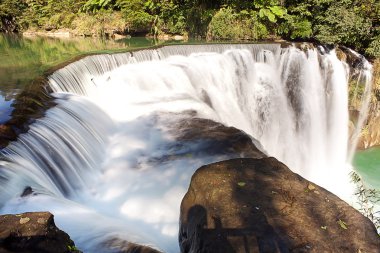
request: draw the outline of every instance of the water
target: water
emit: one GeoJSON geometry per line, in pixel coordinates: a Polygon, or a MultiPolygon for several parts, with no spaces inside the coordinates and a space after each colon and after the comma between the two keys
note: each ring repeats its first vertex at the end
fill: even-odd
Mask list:
{"type": "Polygon", "coordinates": [[[366,183],[368,188],[372,188],[380,190],[380,148],[378,147],[373,147],[366,150],[358,151],[355,155],[353,165],[363,178],[366,183]]]}
{"type": "Polygon", "coordinates": [[[10,112],[12,111],[11,105],[14,99],[25,86],[41,75],[50,68],[79,56],[94,53],[105,53],[130,50],[163,44],[165,42],[144,38],[135,38],[116,40],[104,40],[92,38],[65,38],[61,39],[57,38],[39,37],[24,37],[13,35],[0,34],[0,105],[2,112],[0,115],[0,124],[9,119],[10,112]]]}
{"type": "Polygon", "coordinates": [[[239,154],[214,151],[205,139],[180,139],[184,125],[195,117],[208,119],[241,129],[261,143],[263,152],[276,157],[285,163],[295,172],[335,193],[350,202],[353,187],[349,184],[348,143],[348,104],[347,99],[348,67],[337,59],[334,51],[321,54],[315,49],[282,48],[278,43],[257,45],[230,45],[172,46],[138,52],[87,57],[56,72],[48,78],[58,105],[47,111],[46,116],[36,121],[29,132],[20,136],[19,140],[3,150],[0,196],[1,213],[49,210],[55,214],[57,224],[70,234],[79,247],[86,252],[97,252],[100,246],[114,238],[152,245],[166,252],[178,252],[177,234],[180,202],[187,189],[192,173],[203,164],[241,156],[239,154]],[[19,197],[26,186],[31,186],[36,194],[23,198],[19,197]]]}

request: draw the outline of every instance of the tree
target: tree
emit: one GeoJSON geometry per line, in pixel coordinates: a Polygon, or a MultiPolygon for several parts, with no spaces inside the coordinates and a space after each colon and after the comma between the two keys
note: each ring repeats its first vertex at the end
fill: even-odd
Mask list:
{"type": "Polygon", "coordinates": [[[18,24],[18,21],[22,14],[24,9],[26,8],[26,4],[21,0],[0,0],[0,32],[15,32],[19,31],[20,28],[18,24]]]}
{"type": "Polygon", "coordinates": [[[316,17],[315,21],[314,32],[315,37],[321,42],[331,44],[342,44],[359,49],[364,46],[371,36],[371,28],[372,24],[371,21],[360,15],[360,13],[356,12],[357,8],[349,8],[353,4],[350,0],[345,2],[335,2],[329,6],[324,14],[316,17]]]}

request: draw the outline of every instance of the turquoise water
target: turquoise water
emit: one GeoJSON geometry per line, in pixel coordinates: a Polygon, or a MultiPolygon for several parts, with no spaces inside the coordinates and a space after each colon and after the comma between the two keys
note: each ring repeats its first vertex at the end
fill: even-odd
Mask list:
{"type": "Polygon", "coordinates": [[[372,188],[380,189],[380,147],[375,147],[362,151],[358,151],[355,155],[353,163],[354,166],[358,172],[362,177],[368,186],[372,188]]]}

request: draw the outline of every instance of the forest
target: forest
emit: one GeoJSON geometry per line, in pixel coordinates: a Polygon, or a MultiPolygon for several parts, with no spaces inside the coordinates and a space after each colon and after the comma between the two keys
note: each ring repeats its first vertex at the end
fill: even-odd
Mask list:
{"type": "Polygon", "coordinates": [[[101,36],[108,30],[121,34],[144,35],[177,34],[211,40],[251,40],[255,41],[281,39],[296,41],[308,41],[326,44],[340,44],[354,49],[371,58],[380,57],[380,0],[255,0],[251,1],[233,0],[65,0],[58,1],[49,0],[0,0],[0,32],[20,32],[28,30],[52,30],[66,28],[73,30],[78,34],[91,36],[95,34],[101,36]]]}

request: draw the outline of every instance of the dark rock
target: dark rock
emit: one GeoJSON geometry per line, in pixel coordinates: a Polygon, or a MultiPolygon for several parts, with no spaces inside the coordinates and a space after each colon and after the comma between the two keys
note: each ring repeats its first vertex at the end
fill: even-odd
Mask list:
{"type": "Polygon", "coordinates": [[[16,215],[10,214],[0,216],[0,253],[10,253],[14,252],[23,253],[69,253],[80,252],[75,246],[73,242],[67,234],[56,227],[53,216],[50,212],[34,212],[32,213],[25,213],[16,215]]]}
{"type": "Polygon", "coordinates": [[[261,159],[235,159],[204,166],[197,170],[193,176],[188,190],[181,204],[181,209],[179,239],[181,252],[208,252],[212,253],[247,252],[312,252],[316,253],[325,252],[363,252],[380,253],[380,239],[373,224],[359,212],[331,193],[293,173],[283,164],[279,162],[274,158],[263,158],[261,159]]]}
{"type": "Polygon", "coordinates": [[[114,238],[106,242],[104,246],[106,250],[112,250],[112,252],[117,253],[161,253],[161,252],[148,246],[139,245],[137,244],[128,242],[118,238],[114,238]]]}
{"type": "MultiPolygon", "coordinates": [[[[154,141],[148,145],[147,150],[139,150],[135,157],[146,157],[145,162],[153,166],[182,159],[196,160],[205,163],[205,161],[217,161],[235,158],[261,158],[267,156],[258,147],[260,147],[260,143],[244,132],[233,127],[227,127],[217,122],[210,120],[197,118],[197,113],[190,111],[179,113],[157,113],[147,116],[141,117],[132,122],[127,123],[130,129],[138,129],[145,125],[145,133],[160,136],[156,138],[161,138],[160,142],[154,141]],[[165,150],[165,152],[157,152],[151,153],[149,145],[153,145],[156,150],[165,150]]],[[[136,169],[140,169],[141,164],[137,159],[133,165],[136,169]]]]}
{"type": "Polygon", "coordinates": [[[0,124],[0,138],[3,138],[9,140],[15,140],[17,137],[16,133],[14,131],[10,125],[2,124],[0,124]]]}
{"type": "Polygon", "coordinates": [[[261,147],[261,144],[243,131],[232,127],[228,127],[220,123],[211,120],[198,118],[193,118],[191,119],[186,119],[176,122],[172,122],[171,126],[176,132],[176,140],[181,142],[196,141],[202,141],[203,145],[202,150],[203,153],[212,154],[232,154],[237,153],[240,157],[244,158],[248,157],[253,158],[262,158],[267,156],[256,147],[261,147]]]}
{"type": "Polygon", "coordinates": [[[26,187],[25,188],[22,194],[21,193],[21,197],[25,197],[33,194],[34,192],[32,188],[33,187],[28,186],[26,187]]]}
{"type": "Polygon", "coordinates": [[[54,97],[49,94],[52,92],[48,85],[47,79],[46,77],[42,77],[34,80],[31,84],[26,86],[21,93],[19,93],[12,104],[13,109],[11,115],[11,119],[4,124],[0,126],[0,149],[6,147],[10,141],[14,141],[19,134],[27,132],[29,130],[29,126],[37,119],[41,118],[45,115],[45,111],[55,105],[54,97]]]}

